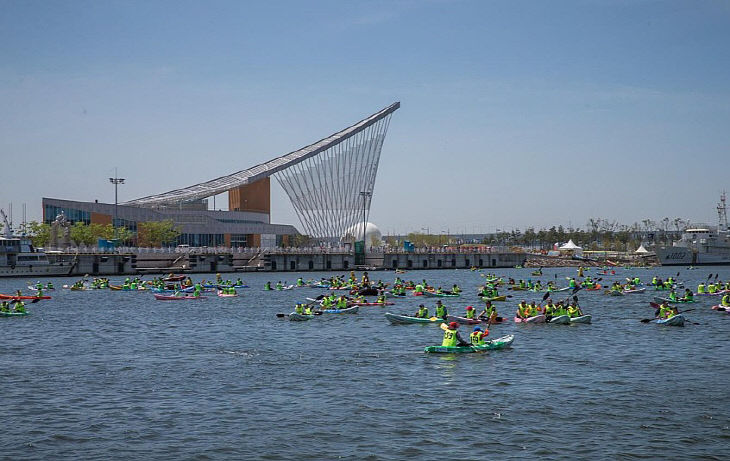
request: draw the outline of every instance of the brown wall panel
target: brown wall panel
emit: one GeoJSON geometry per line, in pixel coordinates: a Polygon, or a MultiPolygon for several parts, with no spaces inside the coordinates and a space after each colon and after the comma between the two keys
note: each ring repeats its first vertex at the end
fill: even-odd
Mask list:
{"type": "Polygon", "coordinates": [[[94,224],[100,224],[104,225],[108,224],[112,224],[112,216],[110,215],[100,213],[92,212],[90,222],[94,224]]]}
{"type": "Polygon", "coordinates": [[[251,184],[245,185],[229,190],[229,210],[234,211],[246,211],[261,212],[270,214],[270,178],[266,177],[251,184]]]}

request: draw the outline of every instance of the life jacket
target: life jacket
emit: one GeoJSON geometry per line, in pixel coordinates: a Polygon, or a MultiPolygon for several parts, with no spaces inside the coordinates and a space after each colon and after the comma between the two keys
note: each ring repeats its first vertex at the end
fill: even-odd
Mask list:
{"type": "Polygon", "coordinates": [[[471,310],[467,310],[466,313],[465,317],[468,319],[473,319],[475,315],[475,311],[473,309],[471,310]]]}
{"type": "Polygon", "coordinates": [[[447,313],[446,307],[442,305],[436,307],[436,316],[441,318],[446,317],[447,313]]]}
{"type": "Polygon", "coordinates": [[[470,334],[470,341],[472,345],[483,345],[484,343],[483,339],[482,338],[482,332],[480,331],[475,331],[470,334]]]}
{"type": "Polygon", "coordinates": [[[442,342],[442,346],[449,347],[455,347],[458,341],[457,338],[457,330],[447,329],[444,332],[444,334],[442,342]]]}

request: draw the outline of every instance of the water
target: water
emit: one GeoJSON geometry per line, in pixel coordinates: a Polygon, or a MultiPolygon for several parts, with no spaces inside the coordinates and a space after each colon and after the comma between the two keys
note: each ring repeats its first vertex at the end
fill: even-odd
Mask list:
{"type": "MultiPolygon", "coordinates": [[[[491,338],[513,333],[517,336],[511,349],[459,356],[423,354],[423,346],[441,343],[442,331],[435,325],[390,326],[379,307],[362,307],[358,315],[322,316],[308,322],[289,322],[274,315],[291,312],[293,303],[323,291],[316,289],[266,292],[260,289],[266,280],[293,282],[299,274],[240,274],[252,288],[240,290],[244,297],[172,302],[155,301],[150,293],[55,290],[51,301],[27,305],[33,315],[21,318],[0,318],[1,419],[0,458],[5,459],[354,459],[606,459],[730,459],[730,398],[727,391],[730,315],[709,310],[715,299],[702,298],[686,316],[694,323],[679,329],[638,322],[654,314],[648,303],[655,291],[616,298],[584,291],[578,294],[584,310],[593,315],[593,324],[568,326],[503,324],[491,327],[491,338]]],[[[411,271],[400,277],[465,288],[464,297],[446,302],[452,313],[480,303],[473,290],[483,279],[478,271],[411,271]]],[[[711,272],[730,280],[730,267],[682,270],[680,278],[693,288],[711,272]]],[[[677,268],[617,270],[617,277],[603,277],[605,282],[637,273],[646,282],[654,275],[675,275],[677,268]]],[[[434,300],[409,296],[386,309],[394,313],[416,312],[418,303],[426,301],[433,311],[434,300]]],[[[541,294],[516,293],[509,303],[497,303],[501,314],[511,317],[517,301],[541,298],[541,294]]],[[[562,286],[575,269],[544,269],[542,280],[556,279],[562,286]]],[[[27,285],[29,280],[1,279],[0,292],[8,293],[27,285]]],[[[529,269],[495,270],[496,274],[528,279],[529,269]]],[[[371,276],[392,282],[393,272],[372,272],[371,276]]],[[[54,279],[57,288],[73,279],[54,279]]],[[[316,278],[330,274],[313,273],[301,275],[316,278]]],[[[471,328],[461,327],[464,337],[471,328]]]]}

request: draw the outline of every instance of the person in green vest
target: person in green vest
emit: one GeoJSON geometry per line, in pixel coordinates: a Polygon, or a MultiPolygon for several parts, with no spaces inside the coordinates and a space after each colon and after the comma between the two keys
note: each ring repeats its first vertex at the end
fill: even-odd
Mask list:
{"type": "Polygon", "coordinates": [[[337,300],[337,304],[336,305],[337,309],[346,309],[348,304],[347,300],[344,296],[340,296],[337,300]]]}
{"type": "Polygon", "coordinates": [[[304,314],[307,315],[314,315],[314,312],[311,305],[310,304],[306,304],[304,308],[304,314]]]}
{"type": "Polygon", "coordinates": [[[524,319],[529,318],[530,316],[530,308],[526,301],[524,300],[518,304],[517,315],[517,317],[524,319]]]}
{"type": "Polygon", "coordinates": [[[0,312],[10,312],[10,308],[9,303],[8,301],[2,301],[2,303],[0,303],[0,312]]]}
{"type": "Polygon", "coordinates": [[[467,305],[466,310],[465,318],[470,319],[474,319],[475,317],[475,311],[473,307],[474,306],[468,306],[467,305]]]}
{"type": "Polygon", "coordinates": [[[674,289],[671,289],[670,293],[669,294],[669,299],[672,301],[677,302],[678,300],[678,298],[674,289]]]}
{"type": "Polygon", "coordinates": [[[555,307],[553,304],[551,299],[548,299],[547,302],[544,307],[544,313],[548,322],[555,314],[555,307]]]}
{"type": "Polygon", "coordinates": [[[490,323],[494,323],[497,319],[497,312],[496,307],[494,307],[491,301],[486,301],[484,310],[479,314],[478,318],[484,320],[488,321],[490,323]]]}
{"type": "Polygon", "coordinates": [[[304,282],[302,277],[299,277],[296,283],[298,287],[300,287],[304,286],[304,282]]]}
{"type": "Polygon", "coordinates": [[[272,290],[271,283],[270,281],[267,281],[265,285],[264,290],[272,290]]]}
{"type": "Polygon", "coordinates": [[[583,316],[583,314],[578,304],[573,302],[570,302],[567,308],[567,313],[569,317],[574,318],[583,316]]]}
{"type": "Polygon", "coordinates": [[[458,330],[459,326],[458,322],[451,322],[447,325],[442,322],[441,327],[444,331],[444,334],[442,342],[442,347],[454,347],[458,346],[467,347],[471,345],[469,342],[463,340],[458,330]]]}
{"type": "Polygon", "coordinates": [[[489,330],[487,329],[483,331],[481,327],[477,326],[470,335],[470,340],[471,344],[477,346],[481,346],[485,345],[484,338],[489,334],[489,330]]]}
{"type": "Polygon", "coordinates": [[[441,318],[445,320],[448,314],[446,306],[442,304],[441,300],[437,300],[435,309],[436,311],[435,316],[441,318]]]}
{"type": "Polygon", "coordinates": [[[26,313],[25,307],[25,303],[21,300],[17,300],[19,301],[16,301],[14,307],[14,311],[20,313],[26,313]]]}
{"type": "Polygon", "coordinates": [[[428,308],[425,307],[423,303],[419,305],[419,310],[415,313],[414,317],[419,318],[429,318],[429,313],[428,308]]]}
{"type": "Polygon", "coordinates": [[[461,292],[461,291],[460,287],[456,284],[454,284],[451,291],[454,294],[460,294],[461,292]]]}
{"type": "Polygon", "coordinates": [[[304,309],[303,304],[299,303],[297,303],[295,307],[295,313],[300,314],[300,315],[304,313],[304,309]]]}
{"type": "Polygon", "coordinates": [[[693,302],[694,300],[694,295],[690,289],[685,289],[685,291],[682,301],[687,302],[693,302]]]}
{"type": "Polygon", "coordinates": [[[535,301],[534,300],[530,302],[529,311],[529,315],[530,317],[540,315],[542,312],[541,307],[537,305],[535,301]]]}
{"type": "Polygon", "coordinates": [[[723,296],[720,304],[724,307],[730,307],[730,293],[728,293],[723,296]]]}
{"type": "Polygon", "coordinates": [[[278,281],[276,284],[276,290],[281,290],[283,289],[283,285],[281,281],[278,281]]]}

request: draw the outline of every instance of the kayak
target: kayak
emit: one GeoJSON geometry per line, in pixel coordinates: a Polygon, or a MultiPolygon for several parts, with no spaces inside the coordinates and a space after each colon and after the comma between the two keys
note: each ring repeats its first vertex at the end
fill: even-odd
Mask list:
{"type": "Polygon", "coordinates": [[[23,316],[29,315],[31,313],[27,312],[0,312],[0,316],[3,317],[23,316]]]}
{"type": "Polygon", "coordinates": [[[514,291],[527,291],[528,289],[529,288],[525,287],[513,286],[515,287],[510,287],[507,289],[514,291]]]}
{"type": "Polygon", "coordinates": [[[624,290],[623,293],[627,294],[636,293],[640,293],[645,292],[646,288],[638,288],[634,289],[624,290]]]}
{"type": "Polygon", "coordinates": [[[425,347],[424,352],[429,353],[470,353],[507,348],[514,342],[514,335],[507,335],[502,337],[494,339],[495,340],[485,341],[485,345],[475,346],[455,346],[451,347],[447,346],[429,346],[425,347]]]}
{"type": "Polygon", "coordinates": [[[582,316],[570,318],[569,320],[571,325],[572,324],[586,324],[591,323],[592,319],[592,315],[588,314],[582,316]]]}
{"type": "Polygon", "coordinates": [[[289,315],[289,320],[292,321],[305,321],[313,319],[316,315],[297,314],[299,313],[293,312],[289,315]]]}
{"type": "Polygon", "coordinates": [[[488,297],[480,297],[482,301],[487,302],[487,301],[494,302],[501,301],[505,301],[507,300],[507,296],[505,295],[500,295],[502,296],[488,297]]]}
{"type": "MultiPolygon", "coordinates": [[[[447,315],[447,322],[456,322],[460,324],[471,325],[483,324],[487,324],[489,320],[476,318],[471,319],[464,317],[449,315],[447,315]]],[[[497,324],[505,322],[507,318],[501,317],[497,317],[495,321],[491,324],[497,324]]]]}
{"type": "Polygon", "coordinates": [[[4,299],[9,300],[11,299],[16,300],[40,300],[51,299],[51,297],[49,296],[28,296],[24,295],[18,296],[12,295],[0,294],[0,299],[4,299]]]}
{"type": "Polygon", "coordinates": [[[549,321],[548,319],[547,323],[556,324],[569,324],[571,319],[568,315],[560,315],[562,316],[552,317],[549,321]]]}
{"type": "Polygon", "coordinates": [[[721,312],[723,311],[727,313],[730,313],[730,306],[715,305],[710,308],[713,310],[719,311],[721,312]]]}
{"type": "Polygon", "coordinates": [[[385,301],[387,302],[382,303],[372,302],[356,302],[350,303],[354,306],[379,306],[394,305],[395,303],[385,301]]]}
{"type": "Polygon", "coordinates": [[[685,321],[683,314],[678,314],[673,316],[666,319],[656,319],[651,322],[653,322],[661,325],[670,326],[683,326],[685,321]]]}
{"type": "Polygon", "coordinates": [[[546,290],[544,291],[549,292],[562,292],[567,291],[572,289],[571,287],[567,286],[566,287],[558,288],[549,288],[546,290]]]}
{"type": "Polygon", "coordinates": [[[168,295],[154,294],[155,299],[158,300],[204,300],[208,298],[201,296],[197,297],[193,296],[172,296],[168,295]]]}
{"type": "Polygon", "coordinates": [[[171,275],[173,276],[164,277],[160,280],[164,281],[169,282],[181,281],[187,277],[186,275],[171,275]]]}
{"type": "Polygon", "coordinates": [[[728,293],[728,290],[723,290],[721,291],[717,291],[714,293],[694,293],[695,296],[716,296],[723,295],[728,293]]]}
{"type": "Polygon", "coordinates": [[[545,323],[546,318],[544,314],[539,314],[541,315],[538,315],[526,318],[523,318],[515,316],[514,318],[514,322],[517,323],[545,323]]]}
{"type": "Polygon", "coordinates": [[[601,289],[603,287],[599,284],[597,284],[590,288],[585,288],[586,291],[596,291],[601,289]]]}
{"type": "Polygon", "coordinates": [[[357,313],[359,309],[359,308],[360,307],[357,305],[343,309],[335,309],[337,308],[329,309],[324,309],[320,311],[324,313],[343,314],[353,314],[357,313]]]}
{"type": "Polygon", "coordinates": [[[440,293],[425,291],[424,293],[423,291],[423,296],[430,297],[459,297],[460,295],[461,294],[447,293],[440,293]]]}
{"type": "Polygon", "coordinates": [[[385,317],[393,324],[407,324],[418,323],[422,324],[429,323],[435,323],[439,324],[444,322],[443,318],[436,317],[424,318],[420,318],[407,315],[403,315],[390,313],[384,313],[385,317]]]}
{"type": "Polygon", "coordinates": [[[693,300],[683,300],[679,299],[676,301],[672,301],[672,300],[668,298],[658,297],[654,297],[655,302],[660,303],[664,302],[671,303],[694,303],[697,301],[693,300]]]}
{"type": "Polygon", "coordinates": [[[221,297],[237,297],[240,295],[236,294],[232,294],[220,293],[220,292],[216,294],[218,295],[216,296],[221,297]]]}

